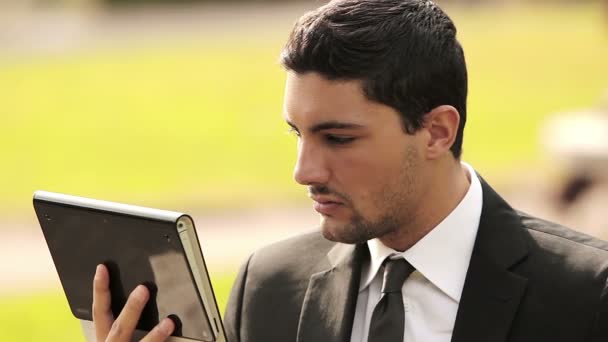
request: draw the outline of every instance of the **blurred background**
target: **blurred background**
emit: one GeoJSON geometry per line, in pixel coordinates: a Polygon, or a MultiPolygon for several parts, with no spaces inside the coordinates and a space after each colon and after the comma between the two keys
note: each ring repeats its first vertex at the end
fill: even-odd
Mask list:
{"type": "MultiPolygon", "coordinates": [[[[291,180],[296,145],[281,117],[284,73],[277,62],[280,49],[296,19],[307,10],[323,5],[322,1],[29,0],[0,0],[0,341],[82,341],[77,321],[72,317],[30,202],[34,191],[39,189],[193,213],[222,310],[240,262],[258,247],[314,227],[318,220],[302,188],[291,180]]],[[[439,0],[456,23],[467,59],[470,77],[469,110],[463,157],[516,207],[599,237],[608,238],[608,65],[608,4],[598,1],[439,0]]]]}

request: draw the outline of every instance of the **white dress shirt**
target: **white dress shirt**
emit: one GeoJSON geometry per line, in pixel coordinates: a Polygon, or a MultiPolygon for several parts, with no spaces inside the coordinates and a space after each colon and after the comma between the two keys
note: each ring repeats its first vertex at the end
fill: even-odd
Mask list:
{"type": "Polygon", "coordinates": [[[351,342],[367,342],[371,318],[374,308],[381,298],[381,290],[383,278],[383,262],[387,257],[396,258],[403,257],[416,269],[404,283],[402,290],[405,314],[404,342],[450,342],[458,308],[480,220],[482,205],[482,188],[475,172],[469,164],[462,163],[468,174],[470,185],[466,195],[451,213],[425,236],[409,249],[404,252],[398,252],[384,245],[377,239],[367,241],[370,252],[370,262],[363,265],[359,292],[351,337],[351,342]]]}

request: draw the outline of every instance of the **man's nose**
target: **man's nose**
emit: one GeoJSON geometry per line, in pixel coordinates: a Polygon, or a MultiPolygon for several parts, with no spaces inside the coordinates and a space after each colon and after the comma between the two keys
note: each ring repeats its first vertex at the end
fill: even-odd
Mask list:
{"type": "Polygon", "coordinates": [[[302,185],[310,185],[327,184],[330,173],[324,160],[323,153],[312,145],[301,141],[298,147],[298,154],[296,164],[294,168],[294,178],[296,182],[302,185]]]}

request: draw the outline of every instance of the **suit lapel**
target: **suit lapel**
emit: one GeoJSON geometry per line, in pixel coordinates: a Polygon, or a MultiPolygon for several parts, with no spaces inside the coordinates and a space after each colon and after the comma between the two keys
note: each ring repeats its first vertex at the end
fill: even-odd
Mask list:
{"type": "Polygon", "coordinates": [[[527,239],[518,215],[487,183],[480,178],[483,191],[483,208],[479,228],[464,287],[457,315],[451,342],[467,342],[471,341],[500,342],[506,341],[514,318],[521,299],[525,292],[527,279],[513,273],[509,270],[525,258],[528,252],[527,239]]]}
{"type": "Polygon", "coordinates": [[[469,275],[466,281],[456,320],[452,338],[452,342],[467,342],[471,341],[500,342],[505,342],[521,298],[525,291],[527,280],[497,267],[484,259],[478,257],[472,258],[469,270],[469,275]]]}
{"type": "Polygon", "coordinates": [[[337,243],[328,254],[330,268],[311,276],[304,300],[298,330],[297,342],[349,342],[356,306],[360,279],[361,267],[364,258],[368,256],[367,245],[349,245],[337,243]]]}

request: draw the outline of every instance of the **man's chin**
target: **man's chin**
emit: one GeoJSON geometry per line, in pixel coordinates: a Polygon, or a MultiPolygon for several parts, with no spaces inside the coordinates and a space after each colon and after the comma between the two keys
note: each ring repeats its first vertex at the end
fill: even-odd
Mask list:
{"type": "Polygon", "coordinates": [[[368,236],[365,232],[361,231],[354,226],[350,223],[346,223],[330,222],[325,218],[321,220],[321,230],[322,234],[326,239],[331,241],[349,244],[356,244],[363,243],[372,238],[368,236]]]}

